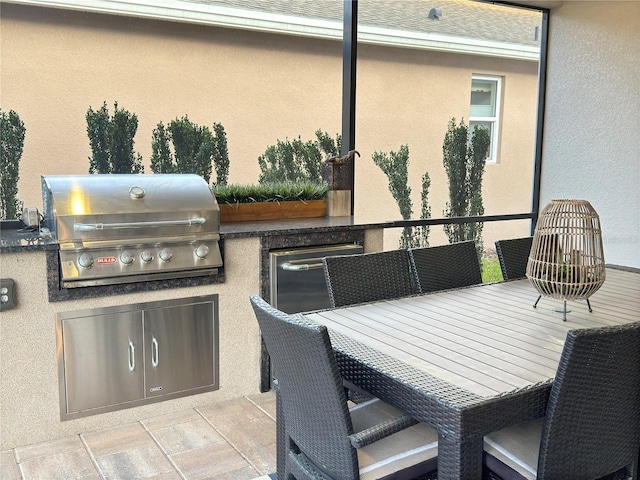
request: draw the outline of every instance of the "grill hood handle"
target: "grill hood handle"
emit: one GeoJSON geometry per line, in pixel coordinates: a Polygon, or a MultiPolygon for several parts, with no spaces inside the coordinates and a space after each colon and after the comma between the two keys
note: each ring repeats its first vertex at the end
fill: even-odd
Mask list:
{"type": "Polygon", "coordinates": [[[192,219],[159,221],[141,222],[107,223],[74,223],[74,231],[79,231],[84,232],[100,230],[132,228],[153,227],[178,226],[194,226],[203,225],[206,223],[206,219],[202,217],[192,219]]]}

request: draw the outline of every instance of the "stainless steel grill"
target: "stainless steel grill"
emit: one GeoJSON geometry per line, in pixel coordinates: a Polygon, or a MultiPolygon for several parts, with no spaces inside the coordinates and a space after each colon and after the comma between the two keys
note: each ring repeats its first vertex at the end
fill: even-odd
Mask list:
{"type": "Polygon", "coordinates": [[[219,210],[217,202],[206,182],[198,175],[182,174],[160,174],[146,175],[108,174],[106,175],[42,176],[42,188],[45,223],[60,246],[61,279],[63,288],[115,284],[216,274],[223,263],[219,246],[219,210]]]}

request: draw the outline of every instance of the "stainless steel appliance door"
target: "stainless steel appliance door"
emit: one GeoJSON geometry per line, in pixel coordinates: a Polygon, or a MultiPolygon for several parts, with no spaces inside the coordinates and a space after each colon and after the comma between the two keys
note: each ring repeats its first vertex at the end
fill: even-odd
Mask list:
{"type": "Polygon", "coordinates": [[[144,310],[145,360],[146,371],[145,382],[145,393],[147,397],[162,395],[217,384],[214,372],[214,330],[215,326],[214,305],[211,301],[178,306],[144,310]]]}
{"type": "Polygon", "coordinates": [[[142,312],[138,310],[121,313],[62,319],[64,346],[64,372],[66,376],[66,412],[77,412],[107,405],[113,405],[143,398],[144,372],[142,330],[141,326],[142,312]]]}
{"type": "Polygon", "coordinates": [[[292,313],[329,308],[330,304],[322,262],[323,257],[339,255],[350,255],[363,253],[363,247],[356,244],[342,244],[336,245],[275,250],[270,252],[270,301],[271,305],[287,313],[292,313]]]}

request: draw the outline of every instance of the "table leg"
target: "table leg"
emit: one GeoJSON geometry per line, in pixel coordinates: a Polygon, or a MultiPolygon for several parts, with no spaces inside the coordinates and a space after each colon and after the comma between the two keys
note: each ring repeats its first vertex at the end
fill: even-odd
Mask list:
{"type": "Polygon", "coordinates": [[[482,480],[482,464],[483,442],[482,438],[462,442],[458,439],[447,436],[439,435],[438,452],[438,480],[482,480]]]}

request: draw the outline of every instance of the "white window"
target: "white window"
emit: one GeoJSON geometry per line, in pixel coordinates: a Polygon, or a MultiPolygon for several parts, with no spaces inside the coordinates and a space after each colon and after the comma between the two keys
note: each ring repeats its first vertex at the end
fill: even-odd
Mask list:
{"type": "Polygon", "coordinates": [[[474,127],[478,126],[487,128],[490,133],[491,142],[487,158],[487,162],[496,162],[497,158],[498,142],[500,105],[502,78],[493,76],[473,75],[472,82],[470,100],[469,131],[473,132],[474,127]]]}

